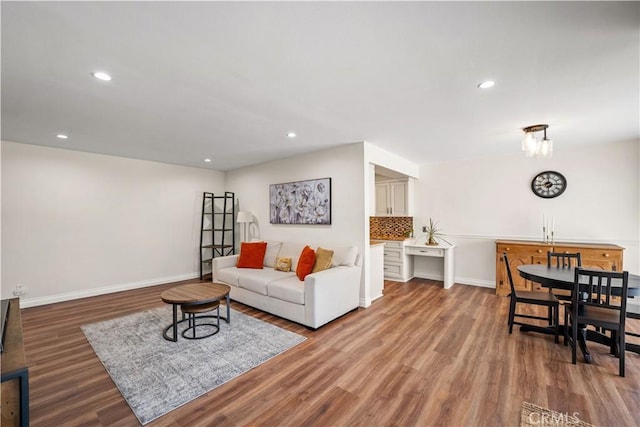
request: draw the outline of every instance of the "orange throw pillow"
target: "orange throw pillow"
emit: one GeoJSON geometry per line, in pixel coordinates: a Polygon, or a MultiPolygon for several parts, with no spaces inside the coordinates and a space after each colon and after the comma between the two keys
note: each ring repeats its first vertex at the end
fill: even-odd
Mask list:
{"type": "Polygon", "coordinates": [[[263,264],[267,246],[267,242],[257,242],[253,243],[241,242],[241,250],[236,267],[241,268],[263,269],[263,264]]]}
{"type": "Polygon", "coordinates": [[[298,278],[303,282],[305,278],[312,270],[315,263],[315,252],[307,244],[302,251],[296,268],[296,274],[298,278]]]}

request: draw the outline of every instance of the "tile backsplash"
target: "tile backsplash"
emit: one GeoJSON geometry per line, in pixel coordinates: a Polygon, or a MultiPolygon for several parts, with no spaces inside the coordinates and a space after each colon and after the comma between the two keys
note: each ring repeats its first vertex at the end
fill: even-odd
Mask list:
{"type": "Polygon", "coordinates": [[[413,227],[413,217],[374,217],[370,217],[370,238],[377,238],[381,239],[386,238],[398,238],[407,237],[407,233],[411,231],[413,227]]]}

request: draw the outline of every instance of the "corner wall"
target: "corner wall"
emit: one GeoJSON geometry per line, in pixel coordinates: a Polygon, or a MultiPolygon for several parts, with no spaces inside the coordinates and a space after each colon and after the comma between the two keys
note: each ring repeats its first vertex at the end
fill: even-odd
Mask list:
{"type": "MultiPolygon", "coordinates": [[[[364,257],[365,239],[368,234],[368,223],[365,225],[365,179],[363,143],[356,143],[339,147],[234,170],[226,173],[227,191],[235,192],[238,202],[238,210],[251,212],[257,221],[250,226],[250,236],[269,240],[305,242],[330,247],[334,246],[357,245],[361,257],[364,257]],[[332,213],[332,225],[293,225],[269,224],[269,185],[273,184],[327,177],[331,177],[332,213]]],[[[361,285],[361,297],[365,286],[361,285]]]]}
{"type": "Polygon", "coordinates": [[[11,297],[16,284],[23,284],[28,291],[20,303],[26,307],[197,277],[199,273],[199,246],[202,191],[222,192],[225,188],[224,173],[216,171],[2,141],[2,225],[2,298],[11,297]]]}

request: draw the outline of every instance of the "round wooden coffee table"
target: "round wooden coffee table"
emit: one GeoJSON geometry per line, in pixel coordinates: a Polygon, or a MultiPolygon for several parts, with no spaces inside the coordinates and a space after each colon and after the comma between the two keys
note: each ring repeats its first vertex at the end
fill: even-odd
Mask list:
{"type": "Polygon", "coordinates": [[[191,306],[204,305],[210,304],[223,298],[226,298],[226,304],[227,310],[226,317],[220,317],[230,324],[230,296],[229,298],[230,286],[219,283],[196,283],[178,286],[160,293],[162,301],[173,306],[173,322],[163,330],[163,337],[170,341],[177,342],[177,332],[178,324],[189,319],[177,320],[177,310],[179,305],[191,306]],[[168,333],[171,328],[174,335],[170,336],[168,333]]]}

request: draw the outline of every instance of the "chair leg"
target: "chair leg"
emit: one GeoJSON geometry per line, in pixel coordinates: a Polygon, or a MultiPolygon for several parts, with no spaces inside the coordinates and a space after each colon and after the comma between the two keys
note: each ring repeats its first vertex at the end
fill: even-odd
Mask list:
{"type": "Polygon", "coordinates": [[[554,342],[559,344],[559,305],[554,307],[553,308],[554,316],[555,334],[555,338],[554,342]]]}
{"type": "Polygon", "coordinates": [[[567,307],[565,307],[564,310],[564,323],[565,327],[564,332],[564,345],[567,346],[569,342],[569,331],[568,314],[567,307]]]}
{"type": "Polygon", "coordinates": [[[626,376],[625,375],[625,356],[626,350],[625,346],[626,346],[624,330],[620,330],[619,332],[618,330],[619,340],[619,354],[620,352],[619,361],[619,375],[622,377],[626,376]]]}
{"type": "Polygon", "coordinates": [[[509,334],[513,333],[512,332],[515,313],[516,304],[515,299],[512,299],[510,303],[509,320],[509,334]]]}
{"type": "Polygon", "coordinates": [[[577,346],[578,335],[577,337],[578,331],[578,326],[575,318],[574,317],[571,325],[572,335],[572,340],[571,344],[572,350],[572,363],[575,364],[577,363],[577,350],[578,344],[577,346]]]}

